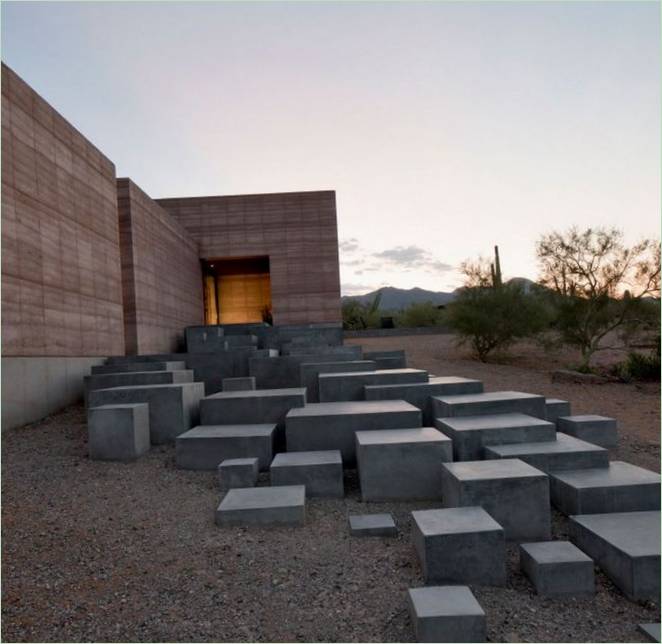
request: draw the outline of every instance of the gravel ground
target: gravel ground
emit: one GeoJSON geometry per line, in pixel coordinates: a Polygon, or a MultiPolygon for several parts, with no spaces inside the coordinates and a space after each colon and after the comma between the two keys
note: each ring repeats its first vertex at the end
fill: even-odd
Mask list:
{"type": "MultiPolygon", "coordinates": [[[[413,632],[406,608],[406,588],[424,585],[411,540],[410,510],[436,506],[430,503],[360,503],[356,473],[347,473],[345,500],[309,500],[305,528],[252,529],[218,529],[212,521],[219,498],[214,474],[176,470],[173,447],[153,448],[147,456],[132,464],[92,462],[87,458],[83,408],[76,406],[29,426],[2,433],[2,641],[412,641],[413,632]],[[349,513],[392,511],[401,534],[396,538],[349,538],[347,520],[349,513]]],[[[621,443],[613,456],[659,470],[659,387],[637,388],[631,385],[574,386],[549,384],[549,375],[526,364],[480,365],[459,355],[446,336],[361,339],[363,346],[407,349],[411,365],[427,368],[437,375],[470,375],[483,379],[489,389],[508,388],[535,391],[572,400],[574,411],[616,415],[621,425],[621,443]]],[[[590,600],[549,600],[538,598],[518,570],[516,548],[509,547],[509,580],[506,588],[473,588],[487,615],[489,641],[643,642],[637,623],[660,621],[659,605],[631,603],[598,571],[596,596],[590,600]]],[[[566,537],[565,518],[554,513],[554,536],[566,537]]],[[[269,484],[265,474],[259,484],[269,484]]]]}

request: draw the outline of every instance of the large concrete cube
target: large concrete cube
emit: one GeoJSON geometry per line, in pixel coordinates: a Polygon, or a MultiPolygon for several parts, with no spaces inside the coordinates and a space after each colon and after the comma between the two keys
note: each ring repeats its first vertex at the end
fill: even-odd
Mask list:
{"type": "Polygon", "coordinates": [[[176,437],[198,423],[200,402],[204,395],[204,384],[197,382],[189,383],[134,386],[124,386],[90,391],[88,398],[88,407],[95,407],[109,405],[145,402],[149,404],[150,439],[152,444],[162,444],[174,441],[176,437]]]}
{"type": "Polygon", "coordinates": [[[434,428],[420,428],[364,431],[356,432],[356,449],[362,501],[408,500],[428,500],[441,499],[442,462],[452,460],[452,445],[450,439],[434,428]]]}
{"type": "Polygon", "coordinates": [[[220,526],[254,526],[303,525],[305,518],[305,487],[301,485],[290,486],[258,487],[232,489],[225,496],[216,510],[216,524],[220,526]]]}
{"type": "Polygon", "coordinates": [[[88,441],[89,456],[93,460],[132,460],[149,451],[150,445],[149,412],[148,405],[144,403],[134,404],[106,405],[88,409],[87,417],[88,441]]]}
{"type": "Polygon", "coordinates": [[[473,461],[442,464],[442,496],[444,507],[482,506],[503,528],[507,539],[516,540],[549,540],[551,535],[550,501],[548,475],[518,459],[505,459],[501,460],[473,461]]]}
{"type": "Polygon", "coordinates": [[[525,414],[546,420],[546,408],[544,396],[514,391],[498,391],[479,394],[473,394],[437,397],[433,398],[434,413],[436,418],[464,416],[486,415],[510,413],[518,413],[525,414]]]}
{"type": "Polygon", "coordinates": [[[258,457],[259,470],[267,470],[272,460],[275,440],[276,424],[266,424],[253,425],[226,425],[198,426],[178,436],[176,440],[176,459],[177,467],[184,469],[203,470],[214,470],[223,460],[232,459],[258,457]]]}
{"type": "Polygon", "coordinates": [[[447,417],[435,419],[434,423],[437,428],[452,439],[454,456],[454,461],[462,461],[481,460],[484,456],[484,447],[492,445],[502,445],[520,443],[551,441],[555,440],[555,426],[548,421],[525,414],[517,413],[504,413],[463,417],[447,417]]]}
{"type": "Polygon", "coordinates": [[[615,447],[617,443],[617,424],[615,419],[596,415],[577,415],[573,416],[563,416],[557,418],[557,429],[562,432],[580,439],[606,448],[615,447]]]}
{"type": "Polygon", "coordinates": [[[340,498],[344,497],[343,466],[340,450],[326,450],[328,451],[294,452],[277,454],[272,463],[270,469],[271,484],[279,486],[288,485],[305,485],[307,497],[335,497],[340,498]]]}
{"type": "Polygon", "coordinates": [[[247,424],[282,423],[288,411],[293,408],[302,407],[306,404],[305,388],[287,388],[285,389],[276,389],[249,391],[238,391],[220,392],[204,398],[200,404],[200,421],[202,425],[237,424],[247,424]]]}
{"type": "Polygon", "coordinates": [[[319,396],[320,402],[357,401],[365,399],[364,387],[368,385],[385,384],[421,383],[429,381],[427,371],[416,369],[393,369],[389,370],[357,372],[323,373],[318,375],[319,396]]]}
{"type": "Polygon", "coordinates": [[[622,461],[612,461],[607,468],[582,469],[554,472],[550,474],[550,487],[552,504],[565,514],[594,514],[612,512],[634,512],[660,509],[660,475],[656,473],[622,461]]]}
{"type": "Polygon", "coordinates": [[[581,515],[570,517],[569,526],[569,535],[572,542],[593,559],[628,598],[634,601],[647,600],[659,602],[661,573],[660,564],[660,511],[655,511],[581,515]]]}
{"type": "Polygon", "coordinates": [[[425,510],[412,512],[413,522],[412,539],[420,561],[426,583],[461,583],[498,586],[506,584],[505,541],[503,528],[481,506],[456,508],[425,510]]]}
{"type": "Polygon", "coordinates": [[[373,371],[377,369],[376,362],[368,360],[356,360],[352,361],[324,362],[305,362],[300,365],[300,385],[306,388],[307,398],[307,402],[311,403],[315,402],[319,402],[319,389],[318,376],[322,373],[337,373],[358,372],[373,371]]]}
{"type": "Polygon", "coordinates": [[[368,385],[364,387],[365,400],[404,400],[421,409],[423,416],[423,422],[427,424],[433,424],[434,418],[431,397],[436,396],[445,396],[478,393],[483,392],[483,385],[481,381],[458,377],[451,376],[447,377],[430,377],[429,382],[417,383],[391,384],[368,385]]]}
{"type": "Polygon", "coordinates": [[[421,413],[419,409],[403,401],[361,401],[357,402],[313,403],[301,408],[292,409],[287,415],[286,422],[287,451],[316,451],[337,449],[341,451],[344,467],[353,467],[356,463],[355,432],[373,430],[421,426],[421,413]]]}
{"type": "Polygon", "coordinates": [[[559,432],[556,436],[557,440],[552,441],[488,446],[484,448],[485,459],[518,458],[547,473],[552,471],[595,468],[605,468],[609,466],[609,459],[608,450],[575,438],[559,432]]]}
{"type": "Polygon", "coordinates": [[[486,642],[486,622],[485,613],[468,586],[431,586],[429,587],[410,589],[408,593],[408,602],[410,615],[414,628],[417,642],[486,642]]]}
{"type": "Polygon", "coordinates": [[[536,590],[537,594],[545,596],[582,596],[595,594],[594,567],[593,560],[575,546],[567,541],[551,541],[525,544],[520,544],[520,567],[523,573],[529,578],[536,590]]]}

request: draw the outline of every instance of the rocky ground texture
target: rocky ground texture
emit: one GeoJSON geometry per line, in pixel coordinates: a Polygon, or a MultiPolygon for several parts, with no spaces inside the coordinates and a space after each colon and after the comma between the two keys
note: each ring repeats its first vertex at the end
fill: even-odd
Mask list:
{"type": "MultiPolygon", "coordinates": [[[[214,525],[214,511],[220,499],[214,473],[176,470],[173,447],[153,448],[148,455],[130,464],[93,462],[87,456],[84,410],[77,406],[25,427],[2,433],[2,641],[413,641],[413,631],[406,608],[405,591],[424,582],[411,539],[411,510],[436,506],[432,503],[361,503],[355,472],[347,475],[345,500],[308,500],[306,527],[269,529],[220,529],[214,525]],[[348,514],[392,511],[399,529],[397,539],[349,537],[348,514]]],[[[411,366],[426,368],[436,375],[464,375],[483,379],[488,389],[518,389],[571,400],[574,413],[594,412],[618,418],[622,438],[612,456],[659,471],[659,387],[614,384],[585,386],[552,384],[548,372],[553,366],[524,351],[508,365],[483,365],[469,360],[454,347],[450,335],[356,340],[367,348],[406,348],[411,366]]],[[[473,588],[486,613],[490,641],[644,642],[636,624],[661,620],[658,604],[629,602],[602,573],[596,573],[597,593],[593,599],[548,600],[539,598],[518,570],[516,547],[509,547],[509,584],[504,588],[473,588]]],[[[554,512],[554,538],[566,537],[566,519],[554,512]]],[[[264,473],[259,484],[269,484],[264,473]]]]}

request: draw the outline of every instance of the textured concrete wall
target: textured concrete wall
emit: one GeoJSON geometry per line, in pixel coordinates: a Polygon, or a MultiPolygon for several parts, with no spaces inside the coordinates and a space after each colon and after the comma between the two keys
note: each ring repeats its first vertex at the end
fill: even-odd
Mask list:
{"type": "Polygon", "coordinates": [[[337,229],[335,195],[333,191],[162,199],[156,201],[175,217],[199,244],[200,257],[208,259],[268,255],[270,260],[272,311],[275,324],[298,324],[341,321],[337,229]]]}
{"type": "Polygon", "coordinates": [[[127,354],[143,354],[175,351],[183,341],[184,328],[188,326],[202,324],[204,319],[203,286],[197,242],[193,240],[183,227],[136,185],[130,179],[117,179],[122,259],[122,270],[126,348],[127,354]]]}
{"type": "Polygon", "coordinates": [[[10,69],[2,64],[2,356],[101,356],[124,353],[120,252],[114,165],[72,126],[10,69]]]}

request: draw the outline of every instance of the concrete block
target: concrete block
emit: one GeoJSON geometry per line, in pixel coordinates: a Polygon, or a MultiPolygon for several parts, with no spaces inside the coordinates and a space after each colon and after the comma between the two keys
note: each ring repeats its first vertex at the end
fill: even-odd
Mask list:
{"type": "Polygon", "coordinates": [[[435,427],[451,438],[453,443],[454,461],[480,460],[484,457],[484,446],[549,441],[555,440],[556,433],[554,425],[546,420],[519,413],[505,413],[499,414],[459,417],[438,418],[434,420],[435,427]]]}
{"type": "Polygon", "coordinates": [[[257,336],[248,334],[249,335],[232,335],[224,337],[224,344],[226,349],[239,348],[252,347],[257,348],[258,344],[258,340],[257,336]]]}
{"type": "Polygon", "coordinates": [[[99,374],[84,377],[84,400],[86,405],[89,391],[97,389],[106,389],[121,386],[134,386],[158,384],[174,384],[190,382],[194,382],[194,375],[192,370],[172,370],[156,371],[155,370],[142,372],[136,371],[132,372],[99,374]]]}
{"type": "Polygon", "coordinates": [[[115,363],[91,366],[91,375],[115,374],[124,373],[154,371],[178,371],[186,369],[186,361],[152,361],[144,359],[143,361],[122,363],[115,363]]]}
{"type": "Polygon", "coordinates": [[[384,351],[373,351],[363,352],[363,359],[378,361],[378,368],[382,369],[407,368],[405,350],[386,350],[384,351]]]}
{"type": "Polygon", "coordinates": [[[380,514],[349,515],[350,531],[351,536],[387,536],[385,537],[397,536],[397,528],[390,512],[380,514]]]}
{"type": "Polygon", "coordinates": [[[176,466],[183,469],[204,470],[215,470],[218,464],[228,459],[233,459],[257,457],[260,470],[267,470],[273,457],[276,428],[274,423],[267,424],[198,426],[178,436],[176,440],[176,466]]]}
{"type": "Polygon", "coordinates": [[[305,485],[307,497],[333,497],[340,498],[344,497],[343,468],[340,450],[328,450],[326,451],[294,452],[277,454],[271,464],[270,469],[271,484],[279,486],[286,485],[305,485]]]}
{"type": "Polygon", "coordinates": [[[226,490],[234,488],[241,488],[254,487],[257,483],[259,468],[259,459],[255,457],[248,458],[228,459],[221,462],[218,466],[218,474],[219,486],[221,490],[226,490]]]}
{"type": "Polygon", "coordinates": [[[556,436],[557,440],[552,441],[488,446],[484,448],[485,459],[518,458],[538,469],[548,473],[552,471],[594,468],[605,468],[609,466],[609,459],[608,450],[575,438],[559,432],[556,436]]]}
{"type": "Polygon", "coordinates": [[[502,459],[504,460],[472,461],[442,464],[442,495],[444,507],[482,506],[503,527],[506,539],[519,540],[549,540],[551,535],[549,484],[548,475],[518,459],[502,459]]]}
{"type": "Polygon", "coordinates": [[[453,396],[433,397],[433,407],[436,418],[514,413],[527,414],[544,420],[546,416],[545,397],[538,395],[513,391],[499,391],[477,394],[472,394],[453,396]]]}
{"type": "Polygon", "coordinates": [[[256,389],[255,377],[234,377],[232,378],[224,378],[222,381],[222,391],[226,392],[231,391],[250,391],[256,389]]]}
{"type": "Polygon", "coordinates": [[[481,381],[458,377],[430,377],[428,382],[417,383],[368,385],[364,386],[364,396],[366,400],[404,400],[421,409],[423,416],[423,422],[427,424],[434,424],[433,406],[431,400],[432,396],[442,396],[459,395],[483,392],[483,385],[481,381]]]}
{"type": "Polygon", "coordinates": [[[428,382],[428,375],[427,371],[415,369],[392,369],[381,371],[351,372],[337,373],[321,373],[318,377],[319,394],[320,402],[357,401],[365,399],[364,390],[365,385],[388,384],[419,383],[428,382]]]}
{"type": "Polygon", "coordinates": [[[354,467],[356,462],[355,432],[421,426],[421,413],[419,409],[403,401],[361,401],[356,402],[314,403],[301,408],[290,409],[286,418],[286,433],[287,451],[314,451],[340,449],[344,467],[354,467]]]}
{"type": "Polygon", "coordinates": [[[661,623],[645,623],[643,624],[638,624],[637,629],[647,637],[647,641],[655,642],[659,643],[661,638],[661,623]]]}
{"type": "Polygon", "coordinates": [[[412,539],[420,561],[426,583],[461,583],[502,586],[506,584],[506,556],[504,530],[482,507],[463,507],[457,508],[424,510],[412,512],[413,522],[412,539]]]}
{"type": "Polygon", "coordinates": [[[607,448],[616,446],[617,442],[617,424],[615,419],[596,415],[578,415],[574,416],[565,416],[557,418],[557,429],[562,432],[588,442],[607,448]]]}
{"type": "Polygon", "coordinates": [[[152,444],[162,444],[174,441],[176,437],[198,423],[199,419],[199,406],[204,393],[204,383],[188,383],[132,386],[125,386],[89,391],[88,402],[89,407],[108,405],[145,402],[149,404],[150,439],[152,444]]]}
{"type": "Polygon", "coordinates": [[[106,405],[88,409],[87,417],[88,441],[89,456],[93,460],[115,460],[122,461],[135,459],[149,451],[150,445],[149,410],[147,403],[132,404],[106,405]]]}
{"type": "Polygon", "coordinates": [[[376,368],[380,370],[386,370],[393,369],[406,368],[406,362],[404,359],[395,357],[378,357],[374,359],[376,364],[376,368]]]}
{"type": "Polygon", "coordinates": [[[242,526],[249,525],[266,526],[289,525],[303,525],[305,520],[305,487],[301,485],[287,486],[240,488],[232,489],[227,493],[216,510],[216,524],[220,526],[242,526]]]}
{"type": "Polygon", "coordinates": [[[204,353],[218,351],[226,348],[224,330],[221,325],[206,325],[202,326],[188,327],[185,330],[186,348],[188,353],[204,353]]]}
{"type": "Polygon", "coordinates": [[[612,512],[630,512],[660,509],[660,475],[656,473],[622,461],[612,461],[607,468],[582,469],[554,472],[550,474],[550,489],[552,502],[555,507],[565,514],[594,514],[612,512]]]}
{"type": "Polygon", "coordinates": [[[546,419],[554,424],[558,418],[562,416],[571,416],[571,406],[569,402],[564,400],[550,398],[546,398],[545,404],[546,408],[546,419]]]}
{"type": "Polygon", "coordinates": [[[452,461],[452,445],[450,439],[434,428],[420,428],[362,431],[356,432],[356,450],[362,501],[410,500],[430,500],[441,499],[442,461],[452,461]]]}
{"type": "Polygon", "coordinates": [[[627,597],[633,601],[648,600],[659,602],[661,569],[660,564],[660,511],[617,513],[581,515],[570,517],[569,526],[570,540],[594,560],[627,597]]]}
{"type": "Polygon", "coordinates": [[[521,571],[528,577],[538,594],[544,596],[583,596],[595,594],[594,566],[593,560],[571,543],[564,541],[550,541],[534,543],[521,544],[519,550],[521,571]]]}
{"type": "Polygon", "coordinates": [[[486,621],[485,614],[472,592],[467,586],[428,586],[430,587],[408,589],[408,603],[410,615],[413,624],[417,642],[486,642],[486,621]]]}
{"type": "Polygon", "coordinates": [[[359,371],[373,371],[377,368],[375,361],[361,360],[353,361],[323,362],[311,363],[305,362],[300,364],[300,386],[305,387],[307,394],[307,403],[319,402],[319,390],[318,377],[320,373],[356,372],[359,371]]]}

